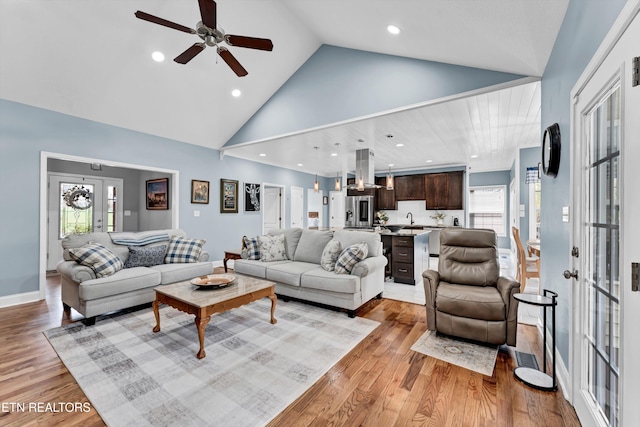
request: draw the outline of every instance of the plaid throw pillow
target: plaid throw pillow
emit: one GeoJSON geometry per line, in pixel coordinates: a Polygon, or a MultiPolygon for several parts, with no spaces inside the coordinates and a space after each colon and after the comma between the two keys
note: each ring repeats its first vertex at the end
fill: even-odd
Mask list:
{"type": "Polygon", "coordinates": [[[90,242],[81,247],[69,249],[69,256],[79,264],[92,268],[98,278],[106,277],[111,275],[123,268],[123,263],[118,256],[113,253],[110,249],[98,243],[90,242]]]}
{"type": "Polygon", "coordinates": [[[207,241],[203,239],[191,239],[174,236],[171,240],[163,262],[167,264],[178,263],[193,263],[198,262],[204,244],[207,241]]]}
{"type": "Polygon", "coordinates": [[[243,259],[254,260],[261,260],[260,246],[257,238],[249,238],[245,236],[243,238],[245,247],[246,248],[242,249],[241,256],[243,259]]]}
{"type": "Polygon", "coordinates": [[[335,272],[338,274],[350,274],[356,264],[365,259],[368,253],[368,248],[365,242],[352,245],[343,250],[338,257],[335,266],[335,272]]]}

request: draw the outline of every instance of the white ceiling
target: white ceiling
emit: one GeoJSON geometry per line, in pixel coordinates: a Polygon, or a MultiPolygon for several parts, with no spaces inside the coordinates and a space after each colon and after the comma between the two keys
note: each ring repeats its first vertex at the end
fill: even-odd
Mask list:
{"type": "MultiPolygon", "coordinates": [[[[1,0],[0,5],[0,97],[18,102],[218,150],[323,43],[345,47],[541,77],[569,2],[564,0],[218,0],[218,23],[229,33],[273,39],[273,53],[234,47],[230,49],[250,74],[239,79],[210,48],[184,66],[170,60],[198,40],[195,36],[136,19],[133,12],[140,10],[193,28],[200,19],[197,0],[1,0]],[[149,57],[155,49],[164,52],[168,60],[157,64],[149,57]],[[389,35],[384,28],[392,22],[403,30],[398,36],[389,35]],[[236,87],[242,90],[242,96],[234,99],[229,92],[236,87]]],[[[418,168],[430,157],[438,164],[467,163],[464,156],[477,152],[475,170],[499,169],[513,158],[514,147],[536,145],[540,134],[539,83],[423,107],[307,134],[295,144],[284,138],[280,150],[273,149],[274,141],[263,143],[270,156],[262,159],[245,147],[226,153],[275,164],[274,159],[291,153],[291,163],[279,164],[294,169],[313,141],[333,142],[336,132],[349,138],[365,133],[369,142],[379,140],[378,130],[394,134],[394,140],[405,139],[405,154],[397,159],[391,150],[376,141],[376,169],[384,168],[390,159],[400,168],[418,168]],[[496,158],[495,163],[483,164],[479,159],[496,158]]],[[[335,157],[317,167],[320,173],[335,174],[335,157]]]]}

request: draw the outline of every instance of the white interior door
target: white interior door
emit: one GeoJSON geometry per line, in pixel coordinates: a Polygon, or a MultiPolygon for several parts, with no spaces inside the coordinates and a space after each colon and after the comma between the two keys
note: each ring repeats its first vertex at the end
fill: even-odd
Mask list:
{"type": "Polygon", "coordinates": [[[345,194],[341,191],[331,191],[329,199],[330,206],[329,207],[330,211],[330,215],[329,222],[330,227],[345,227],[345,194]]]}
{"type": "Polygon", "coordinates": [[[291,228],[302,228],[304,225],[304,193],[303,188],[299,187],[291,187],[291,228]]]}
{"type": "Polygon", "coordinates": [[[636,425],[640,415],[640,390],[637,358],[640,353],[640,339],[635,329],[640,322],[640,293],[632,291],[631,262],[640,262],[640,228],[637,220],[640,216],[640,199],[637,187],[637,163],[640,158],[640,120],[640,88],[631,86],[631,59],[639,53],[637,42],[640,38],[640,19],[636,17],[582,89],[574,110],[572,156],[574,188],[573,204],[574,208],[573,241],[580,254],[574,258],[572,267],[579,275],[573,282],[573,301],[574,313],[572,351],[573,402],[582,425],[616,426],[636,425]]]}
{"type": "Polygon", "coordinates": [[[263,208],[264,206],[263,215],[263,233],[267,233],[271,230],[275,230],[283,228],[282,219],[282,214],[281,201],[282,191],[281,187],[263,186],[263,208]]]}
{"type": "Polygon", "coordinates": [[[323,215],[322,217],[323,206],[322,201],[323,197],[323,193],[322,189],[317,192],[313,189],[308,189],[307,192],[307,227],[319,227],[323,226],[323,215]],[[317,213],[317,216],[314,215],[317,213]]]}

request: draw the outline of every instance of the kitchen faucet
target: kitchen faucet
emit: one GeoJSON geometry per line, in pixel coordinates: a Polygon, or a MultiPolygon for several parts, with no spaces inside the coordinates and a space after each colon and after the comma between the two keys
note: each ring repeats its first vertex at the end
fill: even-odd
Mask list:
{"type": "Polygon", "coordinates": [[[411,217],[410,224],[411,225],[415,224],[414,223],[413,216],[414,215],[410,212],[409,211],[406,217],[407,218],[411,217]]]}

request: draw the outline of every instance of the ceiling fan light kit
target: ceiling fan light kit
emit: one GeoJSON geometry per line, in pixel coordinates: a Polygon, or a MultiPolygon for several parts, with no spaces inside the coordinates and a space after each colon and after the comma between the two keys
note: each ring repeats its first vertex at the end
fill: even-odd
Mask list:
{"type": "Polygon", "coordinates": [[[196,30],[141,11],[134,12],[136,17],[143,20],[180,31],[196,35],[204,41],[195,43],[175,58],[174,61],[181,64],[186,64],[190,61],[207,47],[215,47],[218,54],[239,78],[249,74],[223,43],[232,46],[268,51],[272,51],[273,43],[268,39],[226,34],[222,28],[217,25],[217,6],[214,0],[198,0],[202,20],[196,24],[196,30]]]}

